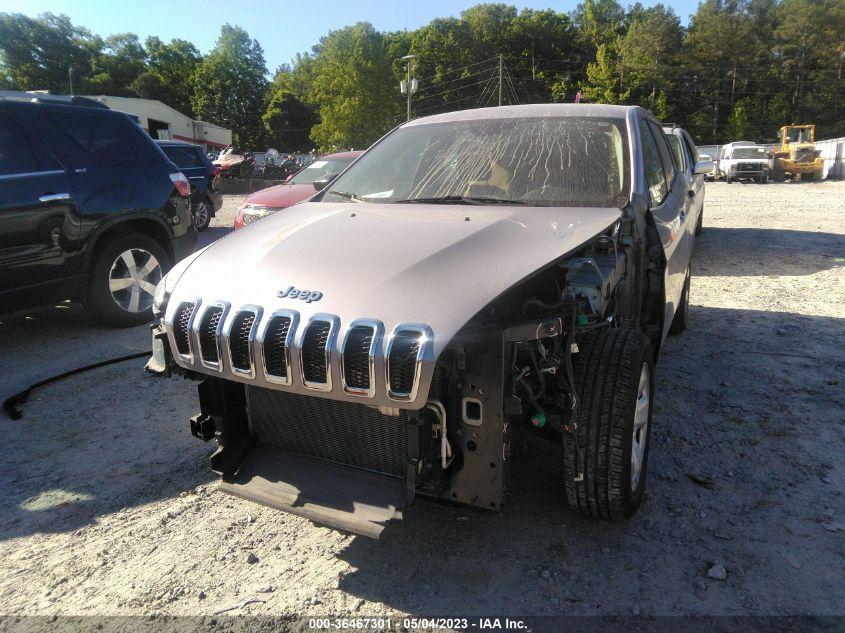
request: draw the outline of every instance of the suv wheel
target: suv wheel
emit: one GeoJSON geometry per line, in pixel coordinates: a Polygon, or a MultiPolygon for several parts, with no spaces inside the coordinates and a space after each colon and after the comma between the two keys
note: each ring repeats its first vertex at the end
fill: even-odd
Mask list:
{"type": "Polygon", "coordinates": [[[126,327],[152,321],[152,304],[156,285],[171,266],[170,259],[159,243],[144,234],[130,233],[110,239],[100,250],[90,271],[87,308],[98,318],[116,327],[126,327]]]}
{"type": "Polygon", "coordinates": [[[684,284],[681,295],[679,304],[675,312],[672,323],[669,330],[669,334],[679,334],[686,330],[688,314],[691,274],[690,267],[688,267],[685,278],[684,284]]]}
{"type": "Polygon", "coordinates": [[[193,208],[194,225],[198,232],[202,232],[209,226],[211,218],[210,208],[207,199],[203,198],[196,203],[193,208]]]}
{"type": "Polygon", "coordinates": [[[613,328],[588,334],[578,342],[580,350],[575,363],[575,378],[579,396],[577,426],[572,433],[563,432],[564,484],[566,500],[569,506],[585,515],[608,520],[621,520],[631,517],[639,508],[644,492],[649,449],[653,393],[653,357],[649,340],[642,331],[626,328],[613,328]]]}

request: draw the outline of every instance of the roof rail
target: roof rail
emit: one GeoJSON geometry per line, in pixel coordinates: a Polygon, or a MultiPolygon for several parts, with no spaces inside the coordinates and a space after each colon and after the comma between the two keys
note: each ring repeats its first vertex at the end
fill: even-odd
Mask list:
{"type": "Polygon", "coordinates": [[[49,103],[85,107],[90,107],[104,109],[109,109],[107,105],[92,99],[85,97],[66,95],[56,95],[43,92],[32,91],[30,92],[5,90],[0,90],[0,100],[8,100],[21,101],[35,103],[49,103]]]}

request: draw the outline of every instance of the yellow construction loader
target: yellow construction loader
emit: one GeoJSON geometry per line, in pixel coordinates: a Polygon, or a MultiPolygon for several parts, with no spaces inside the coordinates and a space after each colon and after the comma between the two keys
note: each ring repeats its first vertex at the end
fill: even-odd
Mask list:
{"type": "Polygon", "coordinates": [[[787,176],[796,180],[806,178],[810,180],[822,180],[824,162],[814,145],[815,125],[807,125],[794,125],[781,127],[778,134],[779,147],[776,146],[773,152],[774,163],[773,168],[773,180],[782,182],[787,176]]]}

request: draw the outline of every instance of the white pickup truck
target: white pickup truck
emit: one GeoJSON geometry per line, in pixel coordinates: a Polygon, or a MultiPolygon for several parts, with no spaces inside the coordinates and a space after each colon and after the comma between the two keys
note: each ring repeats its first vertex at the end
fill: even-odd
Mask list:
{"type": "Polygon", "coordinates": [[[739,180],[753,180],[763,184],[767,182],[773,166],[772,161],[765,147],[759,145],[743,144],[732,144],[724,147],[722,157],[720,161],[720,169],[724,175],[727,184],[739,180]]]}

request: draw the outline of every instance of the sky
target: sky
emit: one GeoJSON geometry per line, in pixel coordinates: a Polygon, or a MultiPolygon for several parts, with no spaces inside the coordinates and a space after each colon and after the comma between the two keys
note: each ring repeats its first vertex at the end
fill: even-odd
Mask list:
{"type": "MultiPolygon", "coordinates": [[[[143,39],[150,35],[156,35],[167,42],[172,38],[181,38],[193,42],[203,54],[213,47],[221,25],[228,22],[243,28],[263,46],[268,68],[271,72],[281,64],[290,62],[297,52],[309,51],[326,32],[360,21],[368,21],[381,31],[413,30],[437,17],[456,16],[463,10],[483,0],[314,0],[307,2],[294,0],[127,0],[0,0],[0,12],[18,12],[32,17],[44,12],[65,13],[74,23],[104,37],[113,33],[133,32],[143,39]]],[[[564,12],[572,10],[580,0],[529,0],[520,2],[501,0],[518,8],[553,9],[564,12]]],[[[664,4],[672,6],[685,25],[698,4],[698,0],[664,0],[664,4]]],[[[656,4],[656,0],[641,0],[646,7],[656,4]]],[[[620,0],[620,4],[627,6],[636,0],[620,0]]]]}

